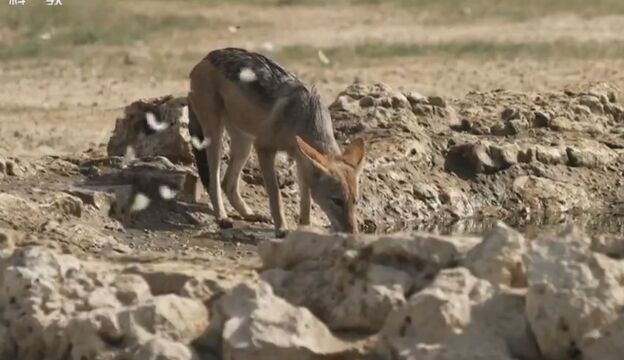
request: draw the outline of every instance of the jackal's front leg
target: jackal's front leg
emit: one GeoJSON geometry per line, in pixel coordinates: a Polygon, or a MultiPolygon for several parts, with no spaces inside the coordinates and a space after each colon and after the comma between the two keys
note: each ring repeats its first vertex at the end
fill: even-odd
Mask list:
{"type": "Polygon", "coordinates": [[[299,191],[300,202],[299,225],[310,225],[311,198],[310,189],[309,185],[305,179],[304,174],[303,168],[299,161],[297,164],[297,171],[299,191]]]}
{"type": "Polygon", "coordinates": [[[286,233],[287,226],[283,212],[281,196],[278,181],[275,170],[275,163],[276,151],[257,149],[259,163],[263,177],[265,189],[268,195],[271,213],[274,222],[276,237],[283,237],[286,233]]]}
{"type": "Polygon", "coordinates": [[[223,188],[230,203],[243,218],[248,221],[257,221],[266,222],[270,221],[266,216],[254,213],[248,206],[240,193],[241,174],[244,166],[250,156],[253,140],[242,134],[234,130],[230,131],[231,142],[230,143],[230,161],[223,180],[223,188]]]}

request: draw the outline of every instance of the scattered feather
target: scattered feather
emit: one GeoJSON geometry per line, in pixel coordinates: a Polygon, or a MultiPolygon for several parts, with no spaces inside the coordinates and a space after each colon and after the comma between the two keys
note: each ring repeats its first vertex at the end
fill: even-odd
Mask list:
{"type": "Polygon", "coordinates": [[[162,198],[166,200],[168,200],[172,199],[176,196],[177,192],[173,190],[169,187],[165,185],[161,185],[159,188],[159,193],[162,198]]]}
{"type": "Polygon", "coordinates": [[[318,58],[319,62],[323,65],[328,65],[330,64],[330,60],[329,59],[324,53],[322,50],[319,50],[318,53],[318,58]]]}
{"type": "Polygon", "coordinates": [[[49,32],[45,32],[40,35],[40,39],[46,41],[50,40],[52,38],[52,34],[49,32]]]}
{"type": "Polygon", "coordinates": [[[206,147],[210,145],[210,139],[208,138],[204,138],[201,142],[198,137],[192,136],[191,139],[192,146],[197,150],[201,150],[206,148],[206,147]]]}
{"type": "Polygon", "coordinates": [[[159,122],[154,114],[148,111],[145,115],[148,126],[153,130],[157,132],[163,131],[169,127],[169,124],[164,122],[159,122]]]}
{"type": "Polygon", "coordinates": [[[239,76],[240,81],[245,82],[252,82],[256,80],[257,78],[256,74],[250,68],[246,68],[246,67],[241,69],[239,76]]]}
{"type": "Polygon", "coordinates": [[[271,42],[265,42],[261,44],[261,49],[268,52],[273,52],[275,49],[275,47],[273,43],[271,42]]]}
{"type": "Polygon", "coordinates": [[[124,155],[124,159],[127,163],[136,159],[136,153],[133,147],[129,145],[128,147],[127,145],[126,151],[124,155]]]}
{"type": "Polygon", "coordinates": [[[145,209],[149,206],[150,202],[150,200],[145,194],[141,193],[137,193],[134,198],[133,201],[132,205],[130,209],[131,212],[137,212],[141,211],[145,209]]]}

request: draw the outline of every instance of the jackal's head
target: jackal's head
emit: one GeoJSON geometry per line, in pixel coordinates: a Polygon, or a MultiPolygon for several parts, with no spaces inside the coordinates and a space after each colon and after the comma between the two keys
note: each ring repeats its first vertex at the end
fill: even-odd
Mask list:
{"type": "Polygon", "coordinates": [[[359,197],[358,190],[358,179],[362,168],[365,152],[365,144],[363,139],[359,138],[351,142],[345,149],[341,155],[333,156],[322,154],[297,136],[297,142],[300,152],[306,179],[310,187],[312,197],[328,217],[334,230],[342,232],[356,233],[358,229],[356,206],[359,197]]]}

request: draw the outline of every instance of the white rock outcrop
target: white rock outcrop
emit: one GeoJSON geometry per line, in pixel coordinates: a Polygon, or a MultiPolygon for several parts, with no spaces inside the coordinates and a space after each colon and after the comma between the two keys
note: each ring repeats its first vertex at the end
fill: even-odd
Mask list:
{"type": "Polygon", "coordinates": [[[537,359],[538,353],[536,344],[532,340],[523,312],[524,303],[522,294],[506,291],[497,291],[489,282],[476,278],[465,268],[456,268],[441,271],[431,285],[411,297],[405,305],[390,313],[380,333],[381,339],[377,351],[382,358],[408,359],[464,360],[473,359],[537,359]]]}
{"type": "Polygon", "coordinates": [[[0,346],[0,353],[14,355],[10,358],[30,360],[44,359],[112,359],[130,351],[137,351],[144,356],[153,356],[163,346],[157,346],[160,340],[180,343],[179,349],[202,336],[209,323],[208,310],[201,301],[172,294],[153,296],[145,280],[139,276],[119,273],[119,269],[107,264],[83,262],[70,255],[60,255],[49,249],[41,247],[27,247],[18,249],[2,263],[0,275],[0,312],[3,325],[0,330],[5,335],[0,346]]]}
{"type": "Polygon", "coordinates": [[[2,229],[7,245],[0,252],[0,359],[36,360],[40,359],[79,360],[90,359],[191,360],[208,359],[245,360],[293,359],[518,360],[619,359],[624,347],[624,316],[620,313],[624,305],[624,261],[606,255],[618,249],[617,240],[592,241],[575,227],[558,234],[528,239],[500,222],[483,237],[450,237],[419,233],[383,235],[345,235],[293,232],[285,239],[266,242],[259,247],[263,265],[259,275],[250,268],[232,270],[215,264],[209,270],[198,264],[168,262],[125,265],[81,259],[40,246],[19,247],[8,238],[21,235],[2,229]]]}
{"type": "Polygon", "coordinates": [[[527,271],[528,286],[526,314],[544,357],[549,360],[560,360],[580,357],[584,352],[584,339],[591,337],[619,318],[624,301],[624,263],[591,251],[591,240],[576,228],[569,228],[558,236],[541,237],[531,242],[525,260],[527,271]]]}
{"type": "Polygon", "coordinates": [[[512,287],[521,288],[526,287],[526,272],[524,267],[523,256],[526,251],[526,240],[521,234],[502,223],[498,222],[484,237],[482,242],[469,251],[464,265],[477,277],[488,280],[492,283],[512,287]]]}
{"type": "Polygon", "coordinates": [[[295,232],[286,239],[261,244],[260,253],[266,271],[261,275],[274,289],[277,294],[295,305],[307,307],[333,330],[374,332],[380,330],[389,312],[406,303],[405,295],[420,289],[431,281],[440,269],[457,264],[465,254],[478,240],[474,238],[456,238],[432,235],[422,233],[386,235],[382,236],[362,235],[352,237],[341,235],[321,235],[309,232],[295,232]]]}
{"type": "Polygon", "coordinates": [[[274,295],[270,286],[262,281],[257,284],[242,284],[238,286],[220,300],[220,305],[225,321],[223,328],[223,360],[252,360],[299,359],[303,360],[324,359],[334,356],[344,356],[345,360],[349,352],[353,351],[348,344],[335,337],[326,326],[311,313],[308,309],[291,305],[286,301],[274,295]]]}

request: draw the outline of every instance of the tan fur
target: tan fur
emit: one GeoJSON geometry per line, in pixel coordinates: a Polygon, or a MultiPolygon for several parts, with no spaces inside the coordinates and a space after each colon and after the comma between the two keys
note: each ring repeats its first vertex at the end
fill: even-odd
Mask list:
{"type": "Polygon", "coordinates": [[[230,203],[247,220],[260,220],[242,199],[239,189],[241,172],[250,154],[252,146],[256,149],[273,220],[277,236],[282,235],[287,228],[275,168],[276,151],[286,151],[297,159],[298,179],[300,191],[300,224],[310,224],[310,200],[312,196],[329,218],[333,228],[338,231],[357,232],[356,208],[358,175],[361,169],[365,151],[364,141],[360,139],[354,140],[341,155],[335,142],[331,128],[326,130],[332,142],[325,145],[324,140],[308,133],[299,133],[306,127],[294,122],[310,121],[306,119],[283,119],[282,105],[279,99],[273,104],[265,104],[241,91],[240,85],[225,77],[225,73],[205,59],[194,67],[190,75],[191,85],[189,100],[201,126],[204,136],[210,139],[210,144],[206,149],[211,179],[209,192],[216,217],[222,226],[228,226],[230,222],[224,208],[219,187],[221,150],[223,130],[227,130],[231,138],[231,153],[229,165],[223,180],[223,188],[230,203]],[[325,149],[336,149],[336,154],[322,153],[301,138],[317,144],[321,143],[325,149]]]}

